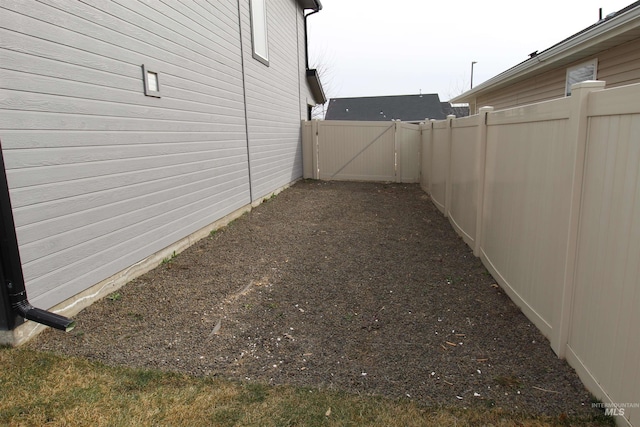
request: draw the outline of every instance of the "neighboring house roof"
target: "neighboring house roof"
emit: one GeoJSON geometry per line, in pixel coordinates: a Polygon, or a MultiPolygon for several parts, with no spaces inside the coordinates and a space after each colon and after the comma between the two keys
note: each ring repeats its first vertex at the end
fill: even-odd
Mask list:
{"type": "Polygon", "coordinates": [[[442,119],[446,117],[437,94],[424,94],[420,95],[384,96],[370,97],[334,98],[330,99],[325,119],[330,120],[384,121],[397,120],[412,122],[422,121],[426,118],[431,119],[442,119]]]}
{"type": "Polygon", "coordinates": [[[456,103],[471,102],[476,98],[486,93],[521,81],[541,73],[591,56],[599,52],[640,37],[640,0],[618,11],[608,15],[603,19],[543,51],[530,54],[530,58],[454,98],[449,101],[456,103]]]}
{"type": "Polygon", "coordinates": [[[459,118],[460,117],[465,117],[469,116],[469,112],[470,110],[469,106],[454,106],[448,102],[441,102],[442,111],[446,116],[450,115],[454,115],[459,118]]]}

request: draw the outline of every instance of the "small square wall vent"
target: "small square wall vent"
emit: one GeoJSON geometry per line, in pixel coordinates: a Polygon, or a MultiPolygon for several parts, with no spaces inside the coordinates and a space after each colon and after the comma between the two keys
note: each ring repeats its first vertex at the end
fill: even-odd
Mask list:
{"type": "Polygon", "coordinates": [[[142,67],[143,73],[144,87],[145,95],[155,97],[161,97],[160,88],[159,76],[158,72],[150,70],[143,63],[142,67]]]}

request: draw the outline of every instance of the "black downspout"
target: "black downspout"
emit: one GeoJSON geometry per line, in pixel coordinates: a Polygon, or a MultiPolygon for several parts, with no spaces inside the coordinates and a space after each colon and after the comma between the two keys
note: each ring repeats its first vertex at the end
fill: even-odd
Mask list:
{"type": "Polygon", "coordinates": [[[312,12],[304,16],[304,26],[305,48],[305,64],[306,70],[309,70],[309,60],[308,49],[309,51],[308,45],[307,24],[307,18],[312,15],[319,12],[321,10],[321,6],[320,6],[312,12]]]}
{"type": "Polygon", "coordinates": [[[1,144],[0,142],[0,256],[1,260],[0,265],[0,310],[6,314],[0,321],[0,329],[11,330],[22,323],[22,317],[60,330],[69,331],[75,327],[75,321],[51,312],[33,307],[28,301],[21,264],[7,180],[1,144]]]}

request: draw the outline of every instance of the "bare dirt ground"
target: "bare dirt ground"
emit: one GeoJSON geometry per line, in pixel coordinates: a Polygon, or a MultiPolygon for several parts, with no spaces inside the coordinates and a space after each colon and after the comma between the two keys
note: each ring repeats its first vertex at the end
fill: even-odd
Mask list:
{"type": "Polygon", "coordinates": [[[178,371],[200,376],[220,376],[237,380],[346,390],[351,392],[407,398],[429,405],[500,407],[510,411],[552,415],[569,414],[583,415],[592,414],[590,396],[571,367],[554,355],[548,342],[509,299],[420,188],[413,184],[356,183],[302,181],[165,263],[77,315],[78,328],[66,335],[48,330],[29,345],[37,349],[82,356],[110,364],[178,371]]]}

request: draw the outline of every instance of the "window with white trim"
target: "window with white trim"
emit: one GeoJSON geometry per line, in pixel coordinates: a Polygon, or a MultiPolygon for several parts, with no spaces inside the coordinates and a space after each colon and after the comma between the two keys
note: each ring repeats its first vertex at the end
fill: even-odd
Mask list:
{"type": "Polygon", "coordinates": [[[588,80],[596,80],[597,74],[597,58],[592,60],[567,69],[566,78],[566,89],[565,93],[567,97],[571,95],[571,85],[588,80]]]}
{"type": "Polygon", "coordinates": [[[253,52],[253,57],[267,66],[269,65],[268,50],[267,23],[267,19],[266,0],[250,0],[251,24],[251,28],[253,52]]]}

